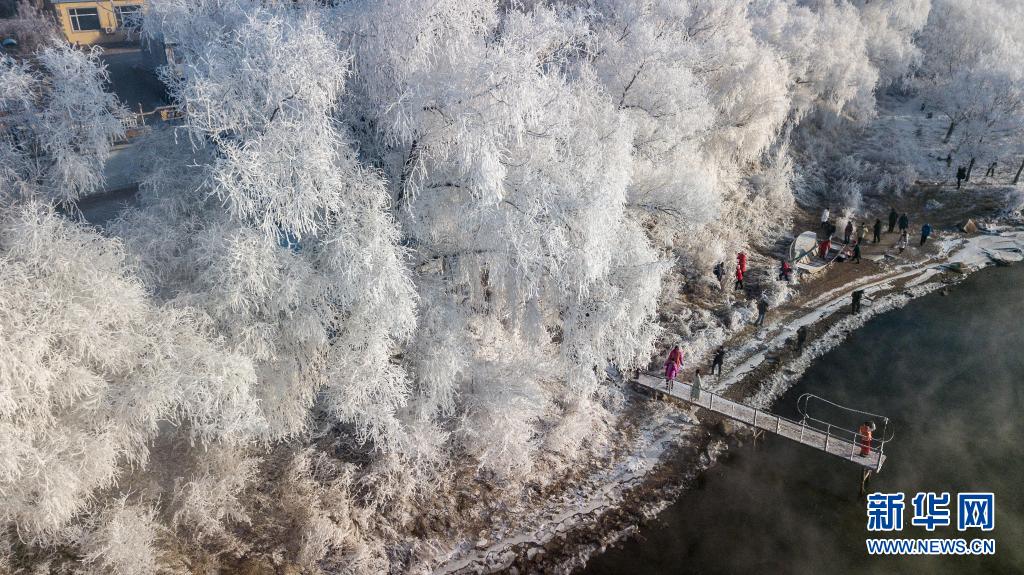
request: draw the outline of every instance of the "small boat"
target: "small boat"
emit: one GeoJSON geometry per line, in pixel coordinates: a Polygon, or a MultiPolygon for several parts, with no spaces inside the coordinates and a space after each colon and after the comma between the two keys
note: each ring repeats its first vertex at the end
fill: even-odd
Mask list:
{"type": "Polygon", "coordinates": [[[837,246],[833,246],[830,250],[826,259],[818,256],[818,244],[817,233],[813,231],[805,231],[795,238],[789,249],[789,258],[795,268],[812,274],[823,270],[838,257],[840,250],[837,246]]]}

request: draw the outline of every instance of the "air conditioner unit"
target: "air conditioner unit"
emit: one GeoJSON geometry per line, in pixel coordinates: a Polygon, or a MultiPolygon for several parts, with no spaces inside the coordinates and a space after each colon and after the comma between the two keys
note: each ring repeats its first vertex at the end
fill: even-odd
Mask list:
{"type": "Polygon", "coordinates": [[[113,34],[116,32],[116,28],[112,27],[106,27],[105,26],[104,31],[106,34],[113,34]]]}

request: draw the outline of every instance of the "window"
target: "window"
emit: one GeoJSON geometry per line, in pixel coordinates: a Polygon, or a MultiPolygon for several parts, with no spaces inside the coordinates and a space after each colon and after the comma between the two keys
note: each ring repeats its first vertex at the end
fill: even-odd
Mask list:
{"type": "Polygon", "coordinates": [[[132,4],[134,5],[124,5],[115,7],[116,20],[118,27],[138,27],[140,23],[142,5],[132,4]]]}
{"type": "Polygon", "coordinates": [[[100,30],[100,24],[97,8],[69,8],[68,13],[71,23],[72,29],[75,31],[100,30]]]}

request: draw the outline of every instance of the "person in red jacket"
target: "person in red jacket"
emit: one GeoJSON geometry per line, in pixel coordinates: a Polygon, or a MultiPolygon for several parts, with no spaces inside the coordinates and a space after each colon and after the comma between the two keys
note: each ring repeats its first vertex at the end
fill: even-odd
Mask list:
{"type": "Polygon", "coordinates": [[[829,252],[831,248],[831,238],[828,238],[820,242],[819,247],[819,256],[823,259],[827,259],[829,252]]]}
{"type": "Polygon", "coordinates": [[[781,259],[780,271],[778,280],[783,281],[790,282],[791,280],[792,268],[788,261],[781,259]]]}
{"type": "Polygon", "coordinates": [[[680,347],[676,345],[671,350],[665,365],[666,388],[671,391],[674,380],[681,369],[683,358],[683,353],[680,347]]]}
{"type": "Polygon", "coordinates": [[[870,453],[872,442],[872,436],[873,432],[876,428],[874,422],[866,421],[860,427],[858,431],[858,441],[861,447],[860,454],[862,456],[868,456],[870,453]]]}
{"type": "Polygon", "coordinates": [[[747,255],[743,252],[737,252],[737,267],[742,270],[744,274],[747,270],[747,255]]]}
{"type": "Polygon", "coordinates": [[[736,281],[734,286],[734,290],[744,290],[744,273],[742,268],[738,267],[737,266],[735,276],[736,274],[736,281]]]}

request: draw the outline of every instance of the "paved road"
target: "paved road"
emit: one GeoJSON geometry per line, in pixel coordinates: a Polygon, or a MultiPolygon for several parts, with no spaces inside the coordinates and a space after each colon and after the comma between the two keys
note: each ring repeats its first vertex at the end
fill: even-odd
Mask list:
{"type": "Polygon", "coordinates": [[[138,112],[140,104],[145,111],[151,111],[153,108],[167,104],[164,86],[157,77],[156,72],[146,60],[142,51],[136,48],[110,50],[101,57],[108,69],[112,87],[114,92],[130,110],[138,112]]]}

